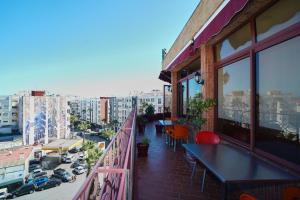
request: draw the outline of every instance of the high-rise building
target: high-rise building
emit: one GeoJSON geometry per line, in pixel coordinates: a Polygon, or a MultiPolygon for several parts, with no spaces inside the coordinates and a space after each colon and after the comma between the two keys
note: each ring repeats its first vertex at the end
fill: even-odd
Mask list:
{"type": "Polygon", "coordinates": [[[29,145],[41,143],[46,144],[52,140],[63,138],[68,138],[70,131],[70,115],[69,117],[70,110],[67,102],[66,97],[60,96],[44,96],[39,93],[32,93],[33,95],[40,94],[36,96],[28,95],[20,97],[19,108],[19,128],[23,135],[23,145],[29,145]]]}
{"type": "Polygon", "coordinates": [[[19,97],[15,95],[12,95],[8,96],[0,96],[0,123],[1,133],[9,133],[17,130],[18,120],[18,109],[19,97]]]}

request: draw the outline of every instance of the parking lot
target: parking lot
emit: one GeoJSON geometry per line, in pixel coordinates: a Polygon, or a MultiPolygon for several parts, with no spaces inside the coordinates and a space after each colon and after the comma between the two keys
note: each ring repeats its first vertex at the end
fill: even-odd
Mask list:
{"type": "MultiPolygon", "coordinates": [[[[22,196],[15,198],[18,200],[39,200],[43,199],[52,200],[71,200],[79,189],[80,187],[83,183],[86,178],[86,173],[79,175],[76,176],[76,180],[73,182],[62,183],[60,186],[44,190],[45,191],[36,191],[32,194],[30,194],[22,196]]],[[[56,168],[62,168],[66,170],[72,174],[73,176],[72,170],[74,169],[70,168],[71,164],[63,164],[65,163],[61,164],[56,168]]],[[[46,170],[49,177],[53,174],[53,170],[46,170]]],[[[72,155],[79,156],[75,154],[74,154],[72,155]]]]}

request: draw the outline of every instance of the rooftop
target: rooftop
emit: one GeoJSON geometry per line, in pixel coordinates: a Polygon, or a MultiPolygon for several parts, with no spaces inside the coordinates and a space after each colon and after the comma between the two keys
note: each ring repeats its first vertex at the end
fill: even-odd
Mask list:
{"type": "Polygon", "coordinates": [[[25,160],[29,157],[31,153],[33,148],[29,146],[27,146],[23,147],[13,148],[8,150],[4,150],[0,151],[0,160],[1,160],[0,164],[0,168],[15,166],[19,165],[24,164],[25,160]]]}

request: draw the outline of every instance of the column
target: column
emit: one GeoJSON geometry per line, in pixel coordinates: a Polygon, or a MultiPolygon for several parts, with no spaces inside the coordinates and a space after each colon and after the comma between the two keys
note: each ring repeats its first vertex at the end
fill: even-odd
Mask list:
{"type": "Polygon", "coordinates": [[[178,93],[177,89],[178,91],[177,82],[178,79],[177,74],[179,73],[172,71],[171,74],[171,81],[172,93],[172,97],[171,112],[171,116],[173,117],[177,117],[178,115],[178,93]]]}
{"type": "MultiPolygon", "coordinates": [[[[212,99],[216,99],[215,93],[216,87],[215,82],[216,84],[216,70],[214,70],[214,62],[213,49],[211,45],[205,44],[203,45],[202,45],[200,50],[201,52],[201,75],[204,79],[204,84],[202,88],[203,96],[204,99],[208,99],[208,98],[212,99]]],[[[215,121],[216,117],[215,115],[216,107],[214,107],[214,108],[207,112],[203,114],[203,117],[207,120],[206,124],[202,127],[202,130],[214,131],[216,127],[215,126],[215,121]]]]}

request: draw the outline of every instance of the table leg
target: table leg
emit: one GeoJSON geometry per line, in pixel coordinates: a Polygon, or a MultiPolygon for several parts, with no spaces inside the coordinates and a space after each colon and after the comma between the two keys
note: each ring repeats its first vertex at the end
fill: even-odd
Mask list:
{"type": "Polygon", "coordinates": [[[227,198],[227,191],[228,193],[227,188],[228,190],[227,186],[228,188],[227,183],[223,183],[222,186],[222,194],[221,198],[222,200],[226,200],[227,198]]]}

